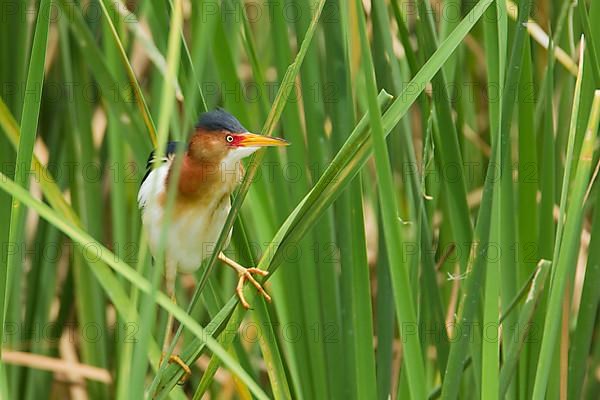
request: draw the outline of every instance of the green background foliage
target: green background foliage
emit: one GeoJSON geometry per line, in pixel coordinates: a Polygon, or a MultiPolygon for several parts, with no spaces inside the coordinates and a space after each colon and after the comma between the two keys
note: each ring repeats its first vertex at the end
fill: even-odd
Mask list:
{"type": "Polygon", "coordinates": [[[594,399],[599,389],[600,347],[596,335],[600,277],[600,219],[596,213],[600,95],[600,3],[590,1],[500,0],[214,0],[124,1],[11,0],[0,3],[0,355],[0,399],[274,398],[279,399],[594,399]],[[212,255],[195,274],[179,274],[174,302],[164,293],[164,254],[151,258],[135,200],[149,151],[164,153],[168,140],[187,140],[200,113],[223,106],[254,132],[286,138],[292,146],[259,151],[245,161],[246,174],[233,196],[233,207],[214,250],[222,250],[231,227],[234,235],[226,253],[241,263],[270,271],[263,284],[274,299],[269,304],[251,287],[244,292],[253,308],[245,310],[233,292],[238,278],[212,255]],[[189,380],[179,385],[182,369],[160,360],[176,353],[193,369],[189,380]],[[162,353],[168,312],[176,318],[173,343],[162,353]]]}

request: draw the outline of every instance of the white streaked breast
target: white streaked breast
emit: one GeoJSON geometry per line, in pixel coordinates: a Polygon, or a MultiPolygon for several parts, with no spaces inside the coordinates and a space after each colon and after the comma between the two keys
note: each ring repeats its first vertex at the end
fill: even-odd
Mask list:
{"type": "MultiPolygon", "coordinates": [[[[178,269],[184,272],[193,272],[201,266],[202,261],[211,255],[231,207],[229,195],[223,197],[224,193],[215,193],[209,207],[204,204],[198,207],[186,207],[175,212],[167,229],[166,244],[166,260],[170,263],[175,263],[178,269]]],[[[163,223],[164,213],[163,206],[156,200],[161,197],[165,190],[165,182],[171,162],[170,161],[151,172],[140,188],[138,195],[138,203],[142,211],[142,220],[144,228],[147,232],[150,251],[154,256],[158,249],[163,223]]]]}

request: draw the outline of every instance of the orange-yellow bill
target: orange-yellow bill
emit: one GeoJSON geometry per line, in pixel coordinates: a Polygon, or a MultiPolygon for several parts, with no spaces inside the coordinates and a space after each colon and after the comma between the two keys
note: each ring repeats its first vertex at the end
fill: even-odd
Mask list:
{"type": "Polygon", "coordinates": [[[244,133],[239,135],[242,137],[238,145],[246,147],[254,147],[277,146],[285,146],[289,145],[289,142],[281,138],[261,135],[250,133],[244,133]]]}

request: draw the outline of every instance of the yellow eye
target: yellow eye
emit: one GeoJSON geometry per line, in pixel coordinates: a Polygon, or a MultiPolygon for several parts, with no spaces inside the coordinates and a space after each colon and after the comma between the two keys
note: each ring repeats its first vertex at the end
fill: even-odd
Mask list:
{"type": "Polygon", "coordinates": [[[226,140],[228,143],[232,143],[234,140],[233,136],[229,135],[226,136],[226,140]]]}

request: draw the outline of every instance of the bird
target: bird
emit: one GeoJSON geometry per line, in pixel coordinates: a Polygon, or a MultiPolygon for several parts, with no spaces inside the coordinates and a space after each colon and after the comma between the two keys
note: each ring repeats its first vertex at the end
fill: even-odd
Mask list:
{"type": "MultiPolygon", "coordinates": [[[[147,235],[150,252],[155,258],[161,242],[162,230],[166,230],[164,241],[165,285],[169,296],[173,299],[177,272],[191,273],[199,269],[203,261],[211,256],[231,208],[231,197],[234,190],[243,177],[244,170],[241,161],[263,147],[276,147],[290,145],[285,139],[251,133],[231,114],[222,108],[201,114],[187,144],[179,142],[168,142],[165,154],[161,156],[155,151],[151,152],[146,165],[146,173],[142,179],[137,198],[141,214],[142,225],[147,235]],[[177,157],[182,157],[178,183],[174,184],[174,205],[170,216],[169,225],[163,228],[166,212],[169,183],[176,178],[174,168],[177,157]]],[[[249,281],[268,302],[272,299],[253,275],[267,276],[268,272],[257,268],[246,268],[220,252],[218,259],[235,270],[238,275],[238,282],[235,290],[240,302],[247,310],[250,306],[243,294],[244,282],[249,281]]],[[[228,246],[232,233],[230,229],[224,248],[228,246]]],[[[185,368],[176,357],[176,362],[189,373],[189,368],[185,368]]],[[[169,322],[167,328],[170,333],[169,322]]]]}

